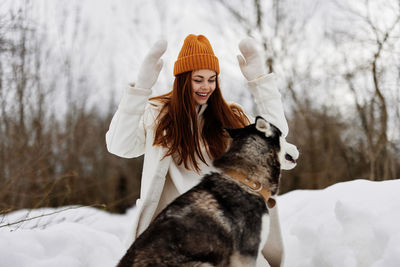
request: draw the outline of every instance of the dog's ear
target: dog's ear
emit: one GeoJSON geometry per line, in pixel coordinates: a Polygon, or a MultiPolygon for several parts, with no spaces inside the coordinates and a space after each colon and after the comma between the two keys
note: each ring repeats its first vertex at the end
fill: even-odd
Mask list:
{"type": "Polygon", "coordinates": [[[261,116],[257,116],[256,119],[255,126],[258,131],[265,133],[266,138],[267,137],[269,137],[273,136],[274,132],[274,130],[272,126],[263,118],[261,116]]]}

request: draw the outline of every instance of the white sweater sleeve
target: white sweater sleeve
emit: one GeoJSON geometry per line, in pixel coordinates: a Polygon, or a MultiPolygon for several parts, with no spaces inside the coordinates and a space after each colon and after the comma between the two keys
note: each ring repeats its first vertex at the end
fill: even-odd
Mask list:
{"type": "Polygon", "coordinates": [[[284,112],[283,106],[281,100],[281,95],[276,86],[275,74],[270,73],[248,82],[248,86],[256,104],[259,113],[257,115],[261,116],[281,130],[283,136],[286,137],[288,133],[288,125],[285,117],[284,112]]]}
{"type": "Polygon", "coordinates": [[[124,94],[116,112],[111,121],[108,132],[106,134],[106,144],[109,152],[118,156],[126,158],[130,158],[137,157],[144,154],[145,146],[145,141],[146,131],[144,123],[145,110],[148,99],[151,93],[151,90],[147,89],[136,88],[132,85],[127,88],[124,94]]]}

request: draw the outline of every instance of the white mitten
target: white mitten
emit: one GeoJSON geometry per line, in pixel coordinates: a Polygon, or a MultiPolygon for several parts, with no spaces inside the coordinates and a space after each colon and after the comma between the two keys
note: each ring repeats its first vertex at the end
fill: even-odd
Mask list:
{"type": "Polygon", "coordinates": [[[147,89],[151,89],[156,82],[163,65],[163,61],[162,61],[161,57],[167,49],[167,41],[163,40],[159,40],[153,45],[143,61],[139,71],[139,74],[136,83],[136,88],[147,89]]]}
{"type": "Polygon", "coordinates": [[[244,38],[239,44],[239,49],[243,55],[238,55],[237,57],[239,64],[241,70],[243,74],[248,81],[251,81],[255,79],[265,73],[263,61],[261,54],[256,47],[255,40],[251,38],[244,38]]]}

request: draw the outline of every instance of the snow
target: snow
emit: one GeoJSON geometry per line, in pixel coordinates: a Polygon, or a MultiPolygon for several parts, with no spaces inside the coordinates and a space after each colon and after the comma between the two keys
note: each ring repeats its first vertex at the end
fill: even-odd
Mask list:
{"type": "Polygon", "coordinates": [[[361,266],[382,267],[399,266],[400,260],[400,232],[398,231],[400,223],[400,180],[395,180],[380,182],[373,182],[365,180],[357,180],[350,182],[336,184],[324,190],[312,191],[294,191],[279,197],[280,212],[283,234],[286,247],[286,266],[334,266],[351,267],[361,266]]]}
{"type": "Polygon", "coordinates": [[[117,215],[93,208],[87,207],[65,207],[57,209],[20,210],[12,213],[0,220],[2,225],[34,217],[40,218],[0,229],[0,266],[15,267],[40,267],[55,266],[60,267],[83,266],[81,267],[115,266],[124,253],[125,249],[123,241],[131,226],[135,213],[135,208],[129,209],[125,215],[117,215]],[[61,212],[48,216],[45,215],[61,211],[61,212]]]}
{"type": "MultiPolygon", "coordinates": [[[[400,262],[400,193],[400,180],[377,182],[361,180],[354,181],[336,184],[323,190],[299,190],[290,192],[279,197],[279,210],[285,248],[285,266],[290,267],[314,266],[319,267],[339,266],[344,267],[397,267],[400,262]]],[[[31,266],[36,267],[59,266],[115,266],[125,250],[124,242],[136,213],[134,206],[123,215],[112,214],[90,207],[63,207],[56,209],[19,210],[0,218],[0,226],[34,217],[38,218],[13,225],[0,228],[0,266],[17,267],[31,266]]]]}

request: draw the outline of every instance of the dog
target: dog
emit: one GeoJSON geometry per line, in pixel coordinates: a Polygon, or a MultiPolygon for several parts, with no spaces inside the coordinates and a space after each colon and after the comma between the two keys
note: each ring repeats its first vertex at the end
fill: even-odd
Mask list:
{"type": "Polygon", "coordinates": [[[271,196],[276,195],[278,191],[281,169],[290,169],[294,167],[299,154],[295,146],[286,142],[278,128],[268,122],[258,115],[254,124],[238,129],[226,129],[232,139],[228,150],[221,156],[213,161],[213,165],[221,172],[212,172],[203,176],[199,184],[177,198],[164,209],[130,247],[119,263],[117,267],[178,266],[255,266],[257,257],[264,245],[268,236],[269,226],[268,208],[274,207],[275,203],[271,196]]]}

